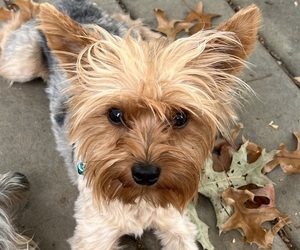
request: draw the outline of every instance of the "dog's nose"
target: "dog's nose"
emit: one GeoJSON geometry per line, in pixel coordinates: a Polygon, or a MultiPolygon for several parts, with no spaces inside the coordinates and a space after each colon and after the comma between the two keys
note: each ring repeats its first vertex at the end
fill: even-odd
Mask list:
{"type": "Polygon", "coordinates": [[[145,185],[150,186],[154,184],[158,181],[160,173],[160,168],[156,165],[146,164],[138,163],[134,163],[132,167],[132,175],[135,182],[140,185],[145,185]]]}

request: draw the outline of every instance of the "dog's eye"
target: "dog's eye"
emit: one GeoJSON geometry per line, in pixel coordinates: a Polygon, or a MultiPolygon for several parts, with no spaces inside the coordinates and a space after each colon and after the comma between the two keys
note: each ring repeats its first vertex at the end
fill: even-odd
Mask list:
{"type": "Polygon", "coordinates": [[[173,118],[173,127],[176,128],[181,128],[185,126],[188,120],[187,116],[184,112],[180,112],[176,114],[173,118]]]}
{"type": "Polygon", "coordinates": [[[122,110],[115,108],[113,108],[108,111],[108,117],[112,124],[113,123],[115,125],[121,125],[124,123],[124,119],[123,115],[124,117],[123,111],[120,111],[122,110]]]}

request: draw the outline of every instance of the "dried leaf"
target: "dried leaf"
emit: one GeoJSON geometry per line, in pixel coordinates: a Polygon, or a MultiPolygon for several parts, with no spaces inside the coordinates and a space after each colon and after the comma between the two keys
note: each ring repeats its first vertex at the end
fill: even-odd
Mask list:
{"type": "Polygon", "coordinates": [[[201,245],[202,245],[203,249],[212,250],[214,250],[214,246],[211,243],[209,239],[208,231],[209,227],[203,222],[200,220],[197,214],[197,212],[193,203],[190,203],[188,206],[187,210],[189,218],[190,218],[191,222],[195,224],[197,228],[198,234],[197,232],[196,238],[201,245]]]}
{"type": "Polygon", "coordinates": [[[191,11],[187,16],[184,21],[189,23],[196,22],[196,25],[190,29],[189,34],[190,35],[194,34],[203,29],[207,29],[211,28],[211,23],[213,18],[218,17],[221,15],[209,13],[204,13],[203,10],[203,4],[200,0],[199,2],[194,10],[191,11]]]}
{"type": "Polygon", "coordinates": [[[231,163],[232,159],[232,156],[233,152],[236,152],[235,141],[238,136],[240,131],[243,127],[243,124],[239,123],[234,129],[230,131],[231,138],[230,142],[224,138],[220,138],[216,140],[214,147],[213,154],[212,153],[213,167],[214,171],[219,172],[225,171],[226,173],[230,168],[231,163]]]}
{"type": "Polygon", "coordinates": [[[271,184],[267,184],[266,186],[262,187],[258,187],[258,186],[254,184],[250,184],[237,188],[240,190],[248,190],[254,194],[254,199],[253,201],[249,200],[243,205],[246,206],[244,207],[254,209],[252,208],[267,207],[275,207],[275,190],[273,185],[271,184]]]}
{"type": "MultiPolygon", "coordinates": [[[[247,148],[248,159],[248,163],[250,163],[254,162],[260,157],[262,152],[264,149],[263,147],[258,145],[254,143],[249,141],[246,150],[247,148]]],[[[243,137],[242,138],[243,143],[244,143],[248,140],[243,137]]]]}
{"type": "Polygon", "coordinates": [[[279,126],[274,124],[274,122],[272,120],[269,124],[269,126],[270,126],[275,129],[278,129],[279,126]]]}
{"type": "Polygon", "coordinates": [[[266,176],[261,173],[262,168],[266,165],[266,163],[272,160],[274,155],[275,155],[276,151],[272,151],[267,153],[263,150],[260,157],[255,162],[251,163],[247,163],[247,151],[246,149],[248,144],[247,142],[241,146],[241,147],[238,151],[233,153],[232,163],[228,172],[215,172],[213,169],[213,163],[212,159],[208,159],[206,163],[204,173],[202,178],[199,183],[199,192],[205,196],[209,198],[213,205],[216,213],[217,219],[217,225],[220,229],[220,227],[229,217],[232,211],[231,207],[227,206],[228,207],[224,206],[221,202],[222,193],[230,186],[235,187],[240,187],[252,183],[256,184],[258,186],[264,186],[268,184],[272,183],[266,176]]]}
{"type": "Polygon", "coordinates": [[[174,40],[179,32],[183,30],[187,30],[191,28],[193,25],[193,23],[187,22],[180,20],[175,20],[173,19],[169,21],[166,16],[164,11],[160,9],[154,9],[155,15],[156,13],[156,18],[158,23],[158,27],[155,29],[158,31],[165,34],[169,39],[174,40]]]}
{"type": "Polygon", "coordinates": [[[255,209],[250,209],[245,206],[245,203],[249,200],[253,202],[255,195],[248,190],[238,190],[230,187],[224,192],[222,197],[226,205],[234,207],[234,212],[232,215],[220,228],[224,231],[228,231],[234,229],[242,229],[245,236],[245,240],[249,243],[256,243],[260,247],[267,249],[271,248],[274,236],[284,225],[290,224],[290,220],[288,216],[280,213],[275,207],[271,206],[261,206],[255,209]],[[261,226],[262,223],[276,219],[276,218],[280,221],[269,231],[261,226]]]}
{"type": "Polygon", "coordinates": [[[232,155],[235,151],[231,145],[223,144],[219,150],[220,151],[214,151],[213,155],[212,153],[213,166],[213,170],[217,172],[223,172],[223,171],[227,172],[230,168],[231,163],[232,159],[232,155]]]}
{"type": "Polygon", "coordinates": [[[264,167],[264,172],[269,172],[274,169],[279,164],[285,174],[295,174],[300,173],[300,135],[297,131],[293,133],[297,139],[298,145],[297,143],[297,148],[295,151],[291,151],[291,152],[287,151],[285,145],[283,144],[280,145],[279,148],[280,151],[275,155],[274,160],[267,164],[265,168],[264,167]]]}

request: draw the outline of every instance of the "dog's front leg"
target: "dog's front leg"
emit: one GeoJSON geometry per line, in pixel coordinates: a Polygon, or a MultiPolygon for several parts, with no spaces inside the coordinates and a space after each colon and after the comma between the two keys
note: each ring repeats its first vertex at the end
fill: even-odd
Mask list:
{"type": "Polygon", "coordinates": [[[76,213],[75,216],[77,223],[73,237],[68,240],[72,250],[114,250],[118,249],[118,243],[120,236],[119,230],[115,226],[111,225],[106,221],[102,218],[97,215],[93,217],[87,210],[85,215],[76,213]],[[82,216],[86,218],[78,218],[82,216]]]}
{"type": "Polygon", "coordinates": [[[163,246],[162,250],[198,250],[198,248],[195,239],[196,233],[197,233],[195,225],[191,222],[187,216],[176,211],[170,213],[166,216],[160,218],[160,221],[157,221],[156,224],[157,229],[156,229],[155,233],[161,241],[162,246],[163,246]]]}
{"type": "Polygon", "coordinates": [[[118,249],[118,243],[119,239],[122,235],[122,230],[118,225],[119,220],[118,220],[117,216],[114,216],[113,207],[108,207],[107,203],[100,204],[96,204],[93,196],[92,189],[88,187],[86,182],[81,176],[78,180],[79,195],[75,203],[75,212],[74,217],[76,221],[76,225],[73,237],[68,240],[72,250],[113,250],[118,249]]]}

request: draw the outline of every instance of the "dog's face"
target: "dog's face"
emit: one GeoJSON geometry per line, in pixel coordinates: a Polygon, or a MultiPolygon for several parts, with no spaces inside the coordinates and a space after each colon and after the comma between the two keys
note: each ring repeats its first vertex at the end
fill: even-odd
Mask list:
{"type": "Polygon", "coordinates": [[[70,143],[76,143],[76,157],[86,163],[85,176],[92,187],[95,197],[110,200],[117,199],[125,203],[137,203],[142,199],[155,205],[165,207],[171,204],[179,210],[184,209],[188,202],[197,195],[199,179],[204,162],[212,149],[217,130],[223,131],[235,116],[231,106],[235,100],[236,91],[240,85],[233,75],[239,71],[243,65],[242,61],[250,52],[254,46],[259,20],[258,10],[254,7],[238,14],[214,31],[204,31],[194,36],[170,43],[164,39],[153,41],[146,41],[128,36],[123,39],[113,37],[101,28],[89,32],[48,5],[42,5],[40,14],[41,28],[45,34],[50,48],[56,53],[72,82],[69,90],[72,95],[69,104],[70,111],[69,128],[70,143]]]}

